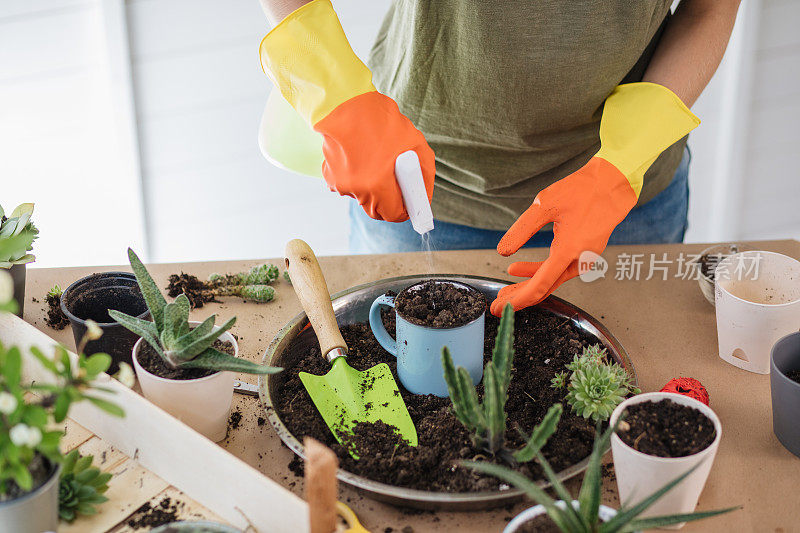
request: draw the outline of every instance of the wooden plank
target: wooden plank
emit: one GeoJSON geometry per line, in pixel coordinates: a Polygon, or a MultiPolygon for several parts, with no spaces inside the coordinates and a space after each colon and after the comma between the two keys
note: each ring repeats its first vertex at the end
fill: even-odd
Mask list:
{"type": "Polygon", "coordinates": [[[78,447],[79,453],[83,456],[88,456],[90,455],[94,457],[93,464],[96,467],[104,471],[110,471],[130,458],[109,444],[95,436],[94,436],[78,447]]]}
{"type": "MultiPolygon", "coordinates": [[[[239,459],[235,457],[107,375],[103,375],[98,381],[115,392],[105,396],[124,407],[127,415],[122,419],[107,415],[88,402],[76,405],[71,412],[72,418],[126,455],[136,458],[143,467],[161,476],[165,483],[173,485],[235,526],[244,528],[250,525],[270,531],[302,533],[309,530],[307,503],[239,459]]],[[[6,344],[19,345],[26,353],[32,344],[48,351],[55,341],[29,324],[10,314],[3,314],[0,318],[0,336],[6,344]]],[[[48,382],[53,378],[30,356],[24,359],[24,379],[48,382]]],[[[128,483],[138,484],[137,479],[126,478],[128,483]]]]}
{"type": "Polygon", "coordinates": [[[67,419],[63,425],[64,435],[61,442],[61,447],[62,451],[67,452],[83,444],[92,438],[92,432],[82,426],[73,420],[67,419]]]}

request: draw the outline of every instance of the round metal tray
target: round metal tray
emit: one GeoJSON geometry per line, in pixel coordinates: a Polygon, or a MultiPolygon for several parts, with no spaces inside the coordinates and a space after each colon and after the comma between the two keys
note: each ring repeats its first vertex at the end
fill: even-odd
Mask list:
{"type": "MultiPolygon", "coordinates": [[[[507,505],[522,499],[522,492],[514,488],[484,492],[454,493],[425,491],[394,486],[374,481],[339,469],[337,476],[340,481],[377,500],[400,506],[430,510],[455,510],[472,511],[507,505]]],[[[333,295],[333,307],[339,324],[343,325],[367,321],[370,305],[375,298],[390,290],[397,292],[414,283],[428,279],[450,279],[471,285],[482,292],[490,302],[496,297],[498,291],[510,282],[484,277],[449,274],[432,275],[413,275],[390,278],[354,287],[333,295]]],[[[571,321],[578,328],[596,336],[607,349],[612,358],[624,366],[636,382],[636,375],[633,365],[626,352],[619,342],[599,321],[581,309],[559,298],[552,296],[537,306],[571,321]]],[[[290,344],[302,334],[313,338],[305,313],[300,313],[281,329],[271,343],[263,358],[263,363],[275,366],[282,366],[282,355],[290,344]]],[[[259,379],[259,394],[269,420],[284,443],[300,457],[304,457],[303,444],[289,432],[273,407],[272,396],[275,392],[275,377],[261,375],[259,379]]],[[[562,480],[575,476],[587,467],[588,458],[558,473],[562,480]]],[[[545,487],[546,483],[541,481],[540,486],[545,487]]]]}

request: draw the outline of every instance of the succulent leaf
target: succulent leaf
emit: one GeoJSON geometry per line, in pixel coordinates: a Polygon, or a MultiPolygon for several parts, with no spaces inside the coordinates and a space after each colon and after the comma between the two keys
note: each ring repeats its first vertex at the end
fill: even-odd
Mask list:
{"type": "Polygon", "coordinates": [[[159,336],[161,334],[164,321],[164,309],[167,304],[166,300],[156,284],[135,252],[130,248],[128,248],[128,255],[131,266],[154,323],[158,329],[159,336]]]}
{"type": "Polygon", "coordinates": [[[193,359],[180,364],[180,368],[201,368],[210,370],[223,371],[241,372],[253,374],[272,374],[284,370],[279,367],[271,367],[259,364],[221,352],[213,348],[209,348],[193,359]]]}
{"type": "Polygon", "coordinates": [[[526,446],[514,453],[514,458],[519,462],[527,462],[533,459],[541,450],[555,431],[562,415],[563,409],[561,404],[553,404],[549,409],[540,423],[535,426],[533,431],[527,441],[526,446]]]}

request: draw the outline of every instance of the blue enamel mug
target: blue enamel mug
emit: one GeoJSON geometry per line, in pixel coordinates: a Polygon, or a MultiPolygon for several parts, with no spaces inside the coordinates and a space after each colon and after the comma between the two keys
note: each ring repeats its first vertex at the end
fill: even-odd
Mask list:
{"type": "MultiPolygon", "coordinates": [[[[371,330],[382,347],[397,358],[397,370],[400,381],[406,389],[415,394],[432,394],[442,397],[448,396],[447,384],[444,379],[442,364],[442,348],[447,346],[453,359],[454,365],[464,367],[472,378],[473,384],[477,385],[482,380],[483,360],[485,312],[467,324],[452,328],[443,329],[424,326],[412,323],[395,310],[396,322],[396,340],[392,338],[386,330],[381,319],[381,308],[386,307],[394,308],[395,297],[383,295],[375,299],[370,308],[369,319],[371,330]]],[[[483,299],[482,294],[467,285],[452,281],[440,281],[478,292],[483,299]]],[[[414,288],[416,284],[405,289],[398,296],[414,288]]]]}

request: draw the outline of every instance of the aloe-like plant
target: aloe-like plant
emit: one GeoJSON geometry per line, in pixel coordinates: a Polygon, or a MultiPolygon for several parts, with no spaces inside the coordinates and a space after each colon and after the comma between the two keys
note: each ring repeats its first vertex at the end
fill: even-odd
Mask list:
{"type": "Polygon", "coordinates": [[[442,359],[445,379],[455,415],[460,422],[471,432],[471,439],[474,445],[511,463],[530,461],[541,447],[555,430],[561,415],[562,409],[560,403],[551,407],[540,424],[535,429],[522,449],[514,451],[505,448],[505,436],[507,416],[505,409],[514,353],[514,311],[511,305],[507,304],[502,313],[491,361],[486,363],[483,374],[484,390],[482,401],[479,399],[477,391],[467,370],[462,367],[456,368],[447,347],[443,348],[442,359]]]}
{"type": "Polygon", "coordinates": [[[694,468],[679,476],[636,504],[628,506],[623,505],[609,521],[602,522],[599,517],[599,509],[601,501],[602,478],[601,469],[602,457],[609,444],[610,438],[616,428],[610,427],[601,435],[596,437],[577,500],[577,505],[572,505],[572,497],[542,453],[538,450],[535,455],[556,495],[561,500],[567,504],[562,507],[543,489],[536,483],[518,472],[503,466],[486,462],[464,461],[463,465],[482,473],[494,476],[524,491],[528,497],[544,507],[547,514],[552,521],[561,531],[569,533],[605,533],[628,532],[668,526],[711,517],[736,510],[738,506],[717,510],[643,518],[638,518],[641,514],[690,474],[694,468]]]}
{"type": "Polygon", "coordinates": [[[554,388],[567,388],[566,400],[574,412],[585,418],[592,418],[595,422],[607,420],[616,406],[620,404],[629,394],[640,394],[640,390],[633,384],[632,379],[624,367],[613,361],[608,360],[606,349],[597,344],[584,348],[582,354],[575,357],[566,367],[570,372],[563,372],[556,374],[551,383],[554,388]]]}
{"type": "Polygon", "coordinates": [[[63,457],[62,468],[59,483],[59,517],[66,522],[73,522],[78,515],[86,516],[96,514],[97,510],[96,506],[109,500],[103,495],[108,489],[108,483],[112,477],[112,473],[104,473],[99,469],[93,466],[93,456],[81,456],[76,448],[63,457]]]}
{"type": "Polygon", "coordinates": [[[10,268],[15,265],[29,263],[35,260],[35,256],[28,253],[32,248],[33,241],[37,238],[39,231],[31,220],[34,209],[34,203],[23,203],[16,207],[7,217],[4,210],[0,205],[0,243],[9,239],[8,245],[0,249],[0,268],[10,268]]]}
{"type": "Polygon", "coordinates": [[[270,374],[278,372],[283,369],[259,364],[227,354],[213,348],[213,344],[220,336],[234,325],[236,318],[232,318],[215,330],[214,327],[216,315],[210,316],[199,325],[193,328],[189,324],[190,303],[188,298],[181,293],[173,302],[168,303],[143,264],[133,250],[129,248],[128,253],[130,263],[152,318],[152,322],[128,315],[115,310],[109,310],[110,316],[131,331],[143,338],[163,359],[171,368],[198,368],[217,371],[229,371],[256,374],[270,374]]]}

